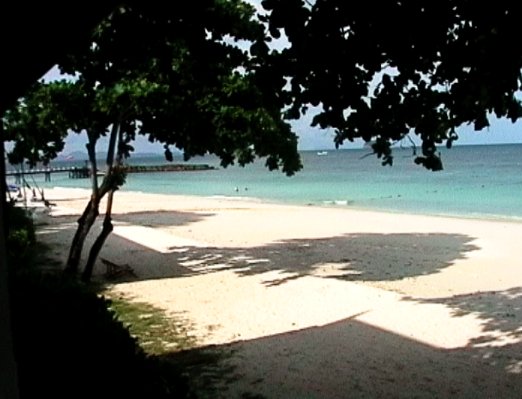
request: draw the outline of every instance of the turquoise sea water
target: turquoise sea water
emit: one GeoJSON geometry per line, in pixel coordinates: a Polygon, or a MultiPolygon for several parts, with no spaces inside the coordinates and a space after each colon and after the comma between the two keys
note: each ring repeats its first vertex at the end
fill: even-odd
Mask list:
{"type": "MultiPolygon", "coordinates": [[[[314,152],[302,152],[304,169],[291,178],[279,172],[268,172],[261,160],[244,168],[236,167],[199,172],[183,172],[132,174],[128,176],[124,190],[169,194],[184,194],[202,196],[246,197],[275,202],[361,208],[410,213],[517,220],[522,222],[522,144],[467,146],[455,147],[451,150],[441,149],[445,169],[440,172],[430,172],[414,164],[411,149],[395,150],[394,167],[383,167],[375,156],[364,157],[368,150],[330,150],[325,156],[314,152]]],[[[51,184],[43,182],[43,176],[36,177],[36,183],[41,186],[89,187],[88,180],[73,180],[64,175],[56,174],[51,184]]],[[[156,164],[165,162],[162,157],[146,159],[133,159],[134,164],[156,164]]],[[[211,157],[193,159],[191,163],[206,163],[219,166],[219,161],[211,157]]]]}

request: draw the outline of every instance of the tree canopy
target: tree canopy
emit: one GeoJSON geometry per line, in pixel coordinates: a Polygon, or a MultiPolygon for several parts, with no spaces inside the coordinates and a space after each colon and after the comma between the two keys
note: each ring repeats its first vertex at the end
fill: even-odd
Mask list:
{"type": "Polygon", "coordinates": [[[111,103],[113,117],[133,121],[126,134],[133,137],[135,133],[148,135],[150,141],[157,141],[183,150],[186,158],[212,152],[220,157],[224,166],[237,162],[241,164],[251,162],[256,155],[266,158],[269,169],[281,168],[290,175],[301,168],[296,149],[297,138],[281,115],[281,102],[278,98],[279,92],[260,81],[260,60],[231,42],[241,40],[255,43],[267,40],[262,26],[255,20],[252,7],[238,0],[228,1],[201,0],[184,6],[128,6],[119,8],[97,28],[89,48],[79,49],[60,64],[63,71],[76,74],[85,87],[96,92],[105,91],[107,103],[111,103]]]}
{"type": "Polygon", "coordinates": [[[522,115],[522,108],[517,96],[521,86],[522,48],[512,43],[518,36],[522,5],[503,0],[492,3],[479,3],[466,0],[425,1],[409,0],[350,2],[339,0],[265,0],[261,3],[268,12],[263,18],[272,36],[277,37],[284,33],[291,46],[271,58],[274,68],[287,78],[287,118],[297,118],[312,105],[320,105],[322,111],[314,117],[313,125],[335,128],[336,145],[359,138],[373,143],[373,149],[386,165],[392,163],[391,145],[413,133],[422,139],[422,153],[414,161],[436,171],[442,167],[436,146],[445,142],[449,147],[458,138],[454,129],[464,124],[472,124],[477,131],[489,126],[490,115],[515,121],[522,115]]]}
{"type": "Polygon", "coordinates": [[[360,4],[334,0],[263,0],[262,4],[266,11],[260,18],[264,25],[254,20],[252,7],[241,1],[200,0],[187,5],[165,5],[135,1],[117,9],[96,30],[92,40],[87,46],[80,46],[60,63],[63,71],[78,74],[87,87],[112,91],[112,100],[123,101],[123,92],[140,87],[147,90],[134,105],[140,112],[136,133],[149,133],[149,138],[182,148],[187,157],[208,152],[218,153],[226,166],[232,162],[247,163],[256,155],[265,156],[270,168],[281,167],[289,174],[300,168],[294,151],[296,140],[285,123],[275,115],[283,109],[286,120],[298,118],[314,105],[322,109],[313,119],[314,126],[335,128],[335,145],[360,138],[370,143],[384,164],[392,164],[392,144],[412,134],[417,135],[422,143],[416,162],[434,171],[443,167],[436,148],[442,143],[450,147],[457,138],[456,127],[470,123],[477,131],[487,127],[491,116],[517,120],[522,113],[517,95],[521,85],[522,50],[510,44],[517,35],[521,6],[505,0],[486,5],[466,0],[446,0],[439,2],[396,0],[382,4],[373,0],[360,4]],[[270,50],[269,41],[283,34],[288,38],[289,46],[280,52],[270,50]],[[234,40],[247,40],[251,45],[249,52],[231,45],[234,40]],[[263,110],[256,106],[263,102],[263,110]]]}
{"type": "MultiPolygon", "coordinates": [[[[31,136],[39,136],[43,142],[52,134],[33,129],[27,122],[44,126],[45,114],[59,114],[60,128],[67,128],[77,132],[86,131],[91,142],[107,133],[111,124],[117,122],[123,125],[126,143],[131,143],[137,133],[147,135],[150,141],[158,141],[165,144],[166,154],[170,155],[169,147],[174,146],[184,151],[185,158],[212,152],[220,157],[224,166],[237,162],[242,165],[252,161],[255,156],[265,157],[269,169],[281,168],[286,174],[292,174],[301,167],[297,150],[297,138],[281,115],[282,101],[277,90],[265,81],[260,69],[260,59],[231,43],[240,40],[256,43],[267,40],[262,26],[253,19],[253,8],[239,1],[212,1],[202,0],[192,5],[177,8],[139,5],[120,7],[98,26],[90,43],[71,52],[59,64],[62,71],[78,77],[76,81],[45,84],[38,83],[4,119],[9,138],[16,140],[15,152],[36,160],[35,156],[40,153],[45,161],[54,154],[31,136]],[[39,149],[31,154],[27,151],[29,140],[39,149]],[[71,101],[64,101],[60,92],[68,92],[71,101]]],[[[133,146],[127,145],[123,155],[129,155],[133,146]]]]}
{"type": "Polygon", "coordinates": [[[63,91],[67,89],[67,85],[57,83],[50,86],[46,86],[39,84],[33,85],[26,95],[24,101],[17,106],[6,111],[3,120],[6,126],[4,140],[12,141],[16,144],[8,155],[8,159],[11,164],[19,164],[26,161],[33,166],[40,161],[47,163],[58,155],[63,148],[68,126],[63,111],[60,107],[60,98],[71,100],[70,96],[63,91]]]}
{"type": "Polygon", "coordinates": [[[211,153],[220,157],[223,166],[249,163],[257,156],[265,158],[268,169],[280,169],[290,176],[302,167],[297,149],[297,137],[283,117],[280,82],[274,86],[263,73],[263,52],[249,51],[232,43],[239,40],[251,43],[254,50],[268,40],[263,27],[254,17],[253,8],[239,0],[200,0],[180,7],[140,4],[119,6],[95,29],[91,41],[67,54],[59,63],[61,70],[76,77],[72,82],[37,83],[15,108],[6,113],[4,120],[8,137],[16,142],[10,159],[20,161],[25,157],[32,163],[40,160],[47,161],[61,149],[67,131],[86,132],[88,153],[91,162],[92,196],[82,216],[71,247],[67,269],[75,273],[78,268],[84,241],[99,213],[99,205],[103,196],[109,195],[103,230],[93,246],[84,274],[84,279],[88,280],[97,254],[112,229],[110,209],[114,192],[125,182],[120,163],[133,151],[132,143],[138,133],[146,135],[149,140],[164,143],[166,158],[172,160],[171,145],[183,150],[185,158],[211,153]],[[97,172],[96,145],[100,137],[109,135],[107,167],[103,181],[98,185],[97,172]]]}

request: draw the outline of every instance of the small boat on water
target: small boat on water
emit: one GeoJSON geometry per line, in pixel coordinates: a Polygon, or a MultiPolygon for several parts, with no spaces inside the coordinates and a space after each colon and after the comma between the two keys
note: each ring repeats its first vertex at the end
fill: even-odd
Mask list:
{"type": "Polygon", "coordinates": [[[320,156],[324,156],[328,155],[328,152],[326,151],[321,151],[317,152],[317,155],[320,156]]]}

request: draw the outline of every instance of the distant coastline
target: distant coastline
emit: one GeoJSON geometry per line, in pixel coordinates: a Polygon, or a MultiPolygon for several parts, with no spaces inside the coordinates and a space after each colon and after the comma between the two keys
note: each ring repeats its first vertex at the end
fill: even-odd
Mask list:
{"type": "Polygon", "coordinates": [[[198,171],[202,171],[215,170],[215,167],[207,164],[164,164],[160,165],[125,165],[124,170],[128,173],[144,173],[167,172],[181,172],[198,171]]]}

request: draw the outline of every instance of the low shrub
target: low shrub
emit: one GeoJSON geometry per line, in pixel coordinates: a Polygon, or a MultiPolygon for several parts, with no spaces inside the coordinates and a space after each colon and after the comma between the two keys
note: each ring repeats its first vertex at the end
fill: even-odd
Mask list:
{"type": "Polygon", "coordinates": [[[180,377],[181,373],[170,365],[147,356],[126,328],[109,308],[110,302],[78,282],[55,275],[43,273],[36,265],[41,266],[46,254],[40,250],[35,252],[35,230],[30,216],[22,209],[10,205],[6,213],[8,223],[7,236],[10,299],[14,350],[18,371],[20,399],[55,398],[186,398],[188,390],[184,380],[180,377]]]}
{"type": "Polygon", "coordinates": [[[18,265],[28,263],[28,258],[32,256],[32,249],[35,243],[35,227],[31,215],[26,209],[16,206],[12,203],[8,203],[5,209],[5,218],[7,226],[6,242],[7,252],[7,258],[10,265],[18,265]]]}
{"type": "Polygon", "coordinates": [[[21,399],[50,397],[55,398],[103,398],[107,397],[186,398],[187,390],[184,382],[175,371],[169,370],[168,378],[164,378],[165,374],[164,365],[146,356],[129,332],[108,308],[108,301],[74,283],[55,277],[24,274],[24,278],[16,277],[11,281],[11,300],[15,357],[17,361],[21,399]]]}

